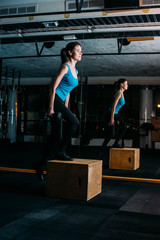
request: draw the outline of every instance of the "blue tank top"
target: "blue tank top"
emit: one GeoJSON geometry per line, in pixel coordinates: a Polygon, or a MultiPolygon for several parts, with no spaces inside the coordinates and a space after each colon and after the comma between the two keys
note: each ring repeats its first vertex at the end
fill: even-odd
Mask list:
{"type": "MultiPolygon", "coordinates": [[[[119,92],[121,93],[121,97],[118,102],[115,108],[115,110],[114,114],[118,114],[118,113],[120,109],[125,103],[125,101],[122,95],[121,91],[118,91],[117,91],[114,96],[114,100],[115,99],[116,94],[119,92]]],[[[110,110],[111,112],[111,108],[110,106],[110,110]]]]}
{"type": "MultiPolygon", "coordinates": [[[[63,77],[61,81],[56,89],[56,93],[60,98],[64,102],[67,96],[72,90],[74,88],[78,85],[78,78],[75,78],[72,74],[70,67],[67,63],[63,63],[68,66],[68,71],[63,77]]],[[[76,71],[77,73],[77,70],[76,71]]]]}

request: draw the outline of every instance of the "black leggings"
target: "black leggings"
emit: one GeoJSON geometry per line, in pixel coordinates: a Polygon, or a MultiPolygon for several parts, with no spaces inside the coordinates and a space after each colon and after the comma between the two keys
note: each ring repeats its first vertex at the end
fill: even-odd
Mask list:
{"type": "MultiPolygon", "coordinates": [[[[118,144],[119,140],[123,137],[126,131],[127,127],[126,123],[124,121],[119,115],[120,114],[115,114],[114,116],[115,124],[113,126],[109,124],[109,122],[110,118],[109,117],[108,120],[107,126],[106,128],[105,139],[103,143],[102,148],[104,149],[111,139],[114,137],[115,133],[115,128],[118,126],[116,125],[120,125],[120,129],[117,136],[116,135],[115,143],[113,144],[118,144]]],[[[108,116],[110,117],[110,114],[108,116]]]]}
{"type": "MultiPolygon", "coordinates": [[[[79,124],[79,120],[77,119],[76,115],[71,112],[64,104],[60,98],[56,95],[55,94],[54,109],[55,113],[61,113],[62,117],[65,121],[65,125],[66,125],[65,131],[63,135],[62,139],[60,139],[60,142],[59,151],[65,151],[67,144],[70,142],[71,138],[74,134],[79,124]]],[[[51,120],[51,124],[53,131],[53,135],[54,133],[54,126],[52,126],[52,122],[51,120]]]]}
{"type": "Polygon", "coordinates": [[[42,166],[43,166],[46,160],[50,154],[51,150],[54,150],[54,152],[64,152],[66,148],[68,143],[70,142],[71,138],[74,134],[79,124],[79,121],[75,115],[66,107],[61,99],[56,95],[55,94],[54,108],[55,114],[50,118],[51,128],[51,134],[50,134],[48,142],[44,152],[39,162],[42,166]],[[65,130],[62,135],[63,122],[63,118],[65,120],[65,124],[66,126],[65,130]]]}

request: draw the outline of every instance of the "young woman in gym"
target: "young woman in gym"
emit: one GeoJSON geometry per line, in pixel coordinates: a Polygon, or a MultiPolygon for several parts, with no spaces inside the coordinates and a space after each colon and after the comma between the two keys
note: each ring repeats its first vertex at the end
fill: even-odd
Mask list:
{"type": "MultiPolygon", "coordinates": [[[[61,61],[62,61],[60,69],[54,81],[52,82],[50,90],[50,95],[48,115],[53,123],[55,123],[52,120],[57,112],[62,118],[67,126],[65,133],[62,138],[59,144],[55,157],[58,160],[74,161],[72,160],[74,159],[66,154],[66,149],[67,145],[70,141],[76,130],[79,124],[79,121],[76,116],[72,113],[68,107],[70,95],[70,93],[78,84],[78,72],[76,68],[76,63],[81,60],[82,55],[82,51],[81,44],[77,42],[69,42],[66,47],[61,50],[61,61]]],[[[39,163],[34,167],[40,179],[43,180],[43,169],[45,158],[44,155],[39,163]]]]}
{"type": "Polygon", "coordinates": [[[106,130],[105,139],[102,145],[99,156],[101,158],[105,149],[105,148],[109,142],[114,136],[115,128],[117,125],[118,122],[121,128],[121,129],[116,137],[113,147],[121,147],[119,144],[120,138],[121,140],[125,133],[126,132],[127,126],[123,119],[122,118],[119,114],[119,111],[125,103],[124,92],[125,91],[128,89],[128,83],[126,79],[122,78],[120,79],[114,83],[115,94],[114,95],[113,102],[111,106],[107,111],[107,125],[106,130]]]}

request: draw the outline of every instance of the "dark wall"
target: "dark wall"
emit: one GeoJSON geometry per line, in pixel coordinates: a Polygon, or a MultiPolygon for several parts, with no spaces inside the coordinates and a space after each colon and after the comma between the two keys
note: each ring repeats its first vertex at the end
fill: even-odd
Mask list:
{"type": "Polygon", "coordinates": [[[105,8],[115,8],[130,7],[134,7],[139,6],[139,0],[105,0],[104,3],[105,8]]]}

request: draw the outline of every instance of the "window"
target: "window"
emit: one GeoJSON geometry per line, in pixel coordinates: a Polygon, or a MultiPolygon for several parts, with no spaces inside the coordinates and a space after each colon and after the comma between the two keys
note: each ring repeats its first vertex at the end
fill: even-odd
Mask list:
{"type": "MultiPolygon", "coordinates": [[[[82,10],[93,9],[99,9],[104,7],[104,1],[102,0],[84,0],[82,7],[82,10]]],[[[76,10],[76,1],[74,0],[70,0],[66,1],[66,11],[73,10],[73,11],[76,10]]]]}

